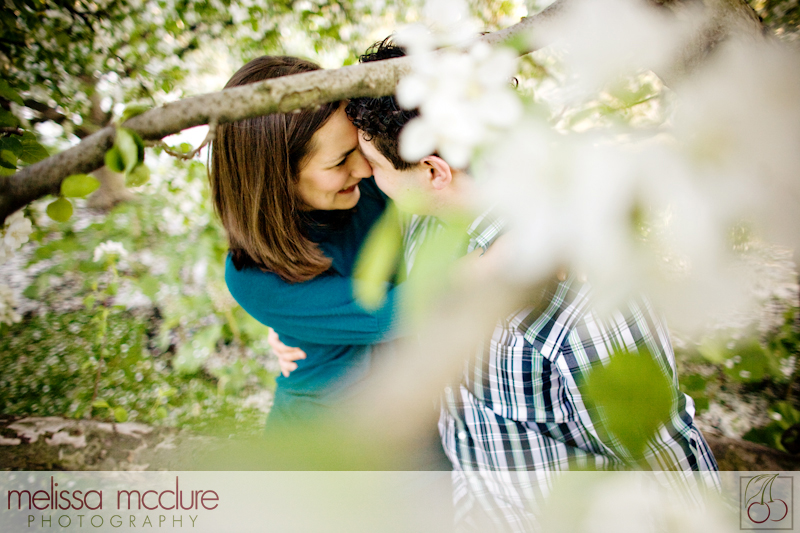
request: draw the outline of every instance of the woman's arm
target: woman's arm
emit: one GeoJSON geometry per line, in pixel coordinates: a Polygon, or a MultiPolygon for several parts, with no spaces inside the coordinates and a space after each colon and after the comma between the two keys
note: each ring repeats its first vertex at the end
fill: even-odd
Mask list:
{"type": "Polygon", "coordinates": [[[250,315],[286,336],[318,344],[372,344],[398,336],[399,316],[397,306],[401,291],[396,288],[389,290],[382,306],[373,311],[367,310],[357,303],[353,295],[353,284],[351,279],[332,275],[325,275],[300,283],[288,283],[275,274],[254,268],[236,270],[229,256],[226,262],[226,282],[231,293],[236,300],[250,315]]]}

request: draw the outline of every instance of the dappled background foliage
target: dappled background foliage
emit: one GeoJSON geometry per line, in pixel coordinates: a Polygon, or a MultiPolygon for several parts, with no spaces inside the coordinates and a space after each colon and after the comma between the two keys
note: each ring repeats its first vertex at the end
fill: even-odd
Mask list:
{"type": "MultiPolygon", "coordinates": [[[[119,175],[99,175],[104,202],[74,198],[75,214],[65,222],[54,222],[45,213],[46,199],[24,209],[36,227],[28,242],[4,268],[16,296],[12,304],[22,312],[21,321],[1,325],[0,413],[11,415],[56,415],[121,421],[130,420],[227,432],[233,424],[253,433],[262,427],[276,370],[265,343],[266,328],[252,319],[230,298],[223,281],[224,236],[207,199],[205,151],[193,161],[170,158],[158,146],[146,152],[151,181],[129,190],[119,185],[119,175]],[[94,258],[96,248],[109,241],[121,244],[126,256],[94,258]]],[[[412,0],[324,2],[307,0],[260,3],[231,1],[76,1],[8,0],[0,18],[0,173],[8,175],[124,117],[126,107],[152,107],[190,95],[217,90],[242,63],[261,54],[301,54],[329,68],[352,63],[367,46],[419,17],[422,1],[412,0]]],[[[799,336],[796,298],[781,302],[781,320],[767,327],[718,329],[706,339],[677,339],[682,389],[694,398],[705,425],[789,451],[800,451],[796,444],[800,419],[797,388],[799,336]]],[[[653,126],[665,121],[672,95],[655,75],[646,72],[578,107],[566,109],[552,121],[563,131],[616,125],[653,126]]],[[[471,9],[489,31],[506,26],[551,2],[500,0],[473,0],[471,9]]],[[[770,30],[789,42],[797,39],[800,9],[796,0],[750,0],[770,30]]],[[[520,64],[519,89],[537,99],[560,74],[558,58],[544,54],[525,57],[520,64]]],[[[165,140],[177,152],[187,153],[203,138],[202,132],[165,140]]]]}
{"type": "MultiPolygon", "coordinates": [[[[228,294],[223,277],[225,238],[208,201],[204,150],[193,162],[170,158],[159,147],[148,151],[147,164],[152,172],[150,182],[127,190],[119,173],[97,173],[102,189],[88,199],[71,197],[75,213],[64,222],[53,221],[44,211],[51,199],[34,203],[23,211],[35,225],[29,241],[5,267],[14,295],[2,304],[20,310],[22,320],[0,325],[3,373],[0,379],[0,413],[8,415],[55,415],[164,424],[225,433],[235,426],[246,432],[262,428],[277,370],[266,344],[266,328],[247,315],[228,294]],[[94,250],[110,241],[121,246],[125,257],[97,257],[94,250]]],[[[11,175],[16,169],[37,162],[125,116],[125,111],[156,106],[185,96],[218,90],[241,64],[262,54],[302,55],[330,68],[354,62],[369,44],[388,35],[398,25],[419,15],[421,1],[273,2],[141,2],[133,1],[65,2],[13,0],[0,16],[0,174],[11,175]]],[[[519,2],[475,2],[474,11],[486,19],[487,30],[505,26],[521,16],[519,2]]],[[[202,140],[202,134],[166,141],[178,153],[187,153],[202,140]]]]}

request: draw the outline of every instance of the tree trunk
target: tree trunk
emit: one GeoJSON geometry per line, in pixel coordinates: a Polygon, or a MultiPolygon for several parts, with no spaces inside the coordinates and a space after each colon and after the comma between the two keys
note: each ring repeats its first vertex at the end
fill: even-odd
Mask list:
{"type": "Polygon", "coordinates": [[[93,193],[89,196],[87,204],[91,208],[103,210],[109,210],[115,205],[121,202],[131,200],[137,196],[127,188],[125,184],[125,178],[123,174],[116,173],[103,166],[92,173],[100,182],[100,187],[93,193]]]}

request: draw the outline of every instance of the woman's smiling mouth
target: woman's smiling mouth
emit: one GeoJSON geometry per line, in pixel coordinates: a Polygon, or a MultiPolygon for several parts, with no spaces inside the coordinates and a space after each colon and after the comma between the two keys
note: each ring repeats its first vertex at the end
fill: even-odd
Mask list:
{"type": "Polygon", "coordinates": [[[353,193],[356,189],[360,180],[351,186],[347,188],[341,190],[336,194],[348,194],[353,193]]]}

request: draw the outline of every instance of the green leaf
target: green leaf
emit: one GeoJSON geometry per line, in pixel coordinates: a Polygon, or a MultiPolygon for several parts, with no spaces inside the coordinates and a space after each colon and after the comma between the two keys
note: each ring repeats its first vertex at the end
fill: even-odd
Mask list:
{"type": "Polygon", "coordinates": [[[727,350],[725,346],[726,342],[724,339],[717,337],[710,337],[702,340],[698,348],[700,354],[711,362],[719,364],[724,362],[726,358],[727,350]]]}
{"type": "Polygon", "coordinates": [[[114,146],[108,150],[105,155],[105,166],[114,172],[121,173],[125,171],[125,163],[119,150],[116,146],[114,146]]]}
{"type": "Polygon", "coordinates": [[[409,318],[418,324],[427,319],[433,304],[449,287],[450,273],[455,264],[456,259],[463,256],[466,251],[469,237],[466,230],[471,220],[462,216],[453,216],[446,218],[443,229],[433,230],[433,235],[426,238],[417,253],[409,279],[405,284],[406,296],[404,300],[405,310],[409,318]]]}
{"type": "Polygon", "coordinates": [[[18,158],[11,152],[7,150],[0,150],[0,167],[13,170],[17,169],[16,163],[18,158]]]}
{"type": "Polygon", "coordinates": [[[54,220],[60,222],[65,222],[73,215],[73,207],[69,200],[62,197],[47,205],[46,211],[49,217],[54,220]]]}
{"type": "Polygon", "coordinates": [[[61,194],[66,197],[84,197],[90,194],[99,188],[100,183],[95,177],[85,174],[75,174],[63,179],[61,186],[61,194]]]}
{"type": "Polygon", "coordinates": [[[371,230],[359,254],[354,271],[354,294],[359,303],[367,309],[376,309],[381,305],[386,295],[388,283],[395,272],[402,252],[402,237],[397,210],[392,203],[371,230]]]}
{"type": "Polygon", "coordinates": [[[129,104],[124,110],[121,117],[120,121],[124,123],[124,122],[149,110],[152,106],[145,104],[129,104]]]}
{"type": "Polygon", "coordinates": [[[18,127],[20,124],[19,119],[12,113],[3,109],[0,109],[0,127],[12,127],[10,128],[18,127]]]}
{"type": "Polygon", "coordinates": [[[704,392],[707,382],[706,378],[699,374],[690,374],[681,376],[680,381],[681,388],[687,391],[695,391],[704,392]]]}
{"type": "Polygon", "coordinates": [[[131,172],[143,159],[144,155],[144,144],[140,137],[133,131],[127,128],[118,127],[114,145],[118,150],[124,165],[124,171],[127,173],[131,172]]]}
{"type": "Polygon", "coordinates": [[[27,164],[32,164],[47,158],[50,155],[46,148],[40,144],[33,133],[29,132],[24,132],[20,140],[22,148],[18,155],[21,160],[27,164]]]}
{"type": "Polygon", "coordinates": [[[60,48],[65,48],[69,46],[71,42],[71,39],[69,34],[65,32],[56,32],[55,37],[56,42],[60,48]]]}
{"type": "Polygon", "coordinates": [[[103,400],[97,400],[92,403],[92,407],[99,408],[110,408],[110,407],[107,401],[103,400]]]}
{"type": "Polygon", "coordinates": [[[673,394],[669,379],[663,373],[649,352],[644,350],[638,354],[623,352],[613,355],[609,363],[604,366],[599,365],[589,373],[584,385],[586,399],[598,410],[606,422],[605,426],[635,458],[641,457],[649,440],[654,436],[660,425],[669,420],[673,394]]]}
{"type": "Polygon", "coordinates": [[[0,80],[0,97],[4,98],[10,101],[12,101],[21,106],[25,105],[24,104],[23,100],[15,90],[11,88],[6,80],[0,80]]]}
{"type": "Polygon", "coordinates": [[[16,159],[22,151],[22,143],[20,137],[14,135],[9,136],[0,138],[0,150],[4,150],[8,151],[14,155],[16,163],[16,159]]]}
{"type": "Polygon", "coordinates": [[[113,412],[115,420],[120,423],[126,422],[128,419],[128,413],[123,407],[119,406],[113,409],[113,412]]]}
{"type": "Polygon", "coordinates": [[[134,170],[126,175],[126,186],[131,187],[137,187],[143,185],[149,181],[150,177],[150,169],[143,163],[139,163],[134,170]]]}

